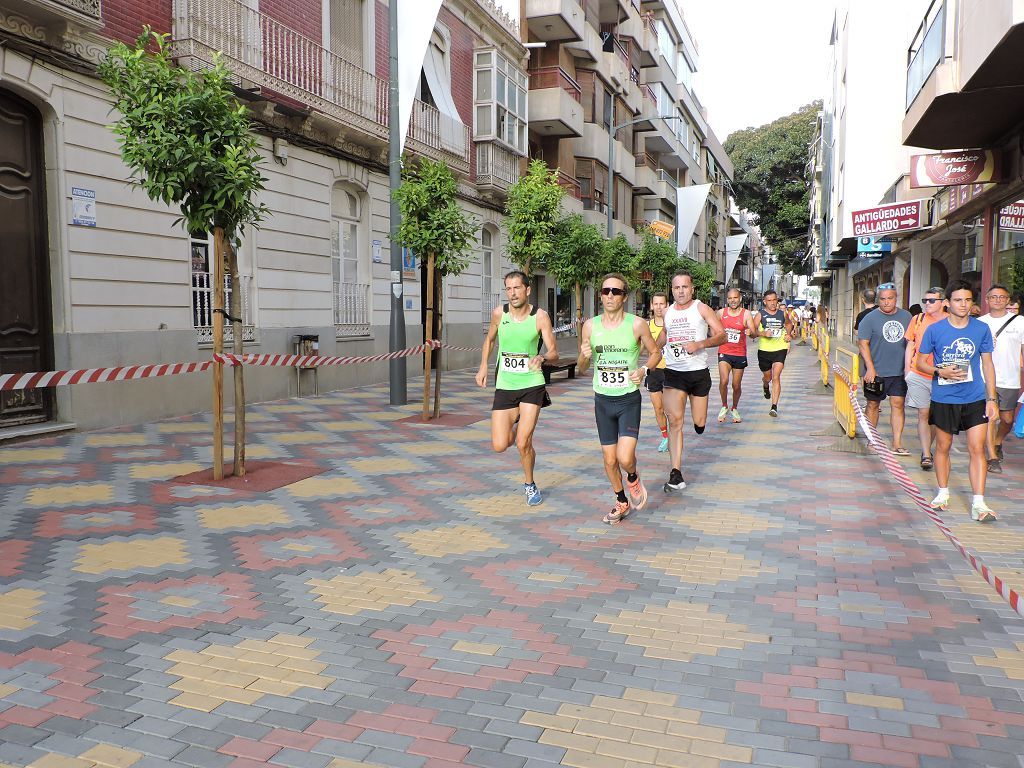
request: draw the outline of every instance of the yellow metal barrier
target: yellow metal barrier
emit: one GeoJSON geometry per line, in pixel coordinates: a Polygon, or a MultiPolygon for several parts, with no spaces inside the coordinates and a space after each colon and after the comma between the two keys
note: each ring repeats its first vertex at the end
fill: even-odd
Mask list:
{"type": "MultiPolygon", "coordinates": [[[[841,376],[834,376],[834,414],[837,421],[851,439],[856,436],[856,415],[850,401],[850,388],[841,376]]],[[[858,353],[836,348],[836,365],[844,370],[855,389],[859,380],[859,357],[858,353]],[[845,362],[846,357],[850,359],[849,366],[844,366],[841,361],[845,362]]]]}
{"type": "Polygon", "coordinates": [[[818,329],[816,324],[810,335],[812,347],[817,351],[819,347],[818,333],[818,329]]]}

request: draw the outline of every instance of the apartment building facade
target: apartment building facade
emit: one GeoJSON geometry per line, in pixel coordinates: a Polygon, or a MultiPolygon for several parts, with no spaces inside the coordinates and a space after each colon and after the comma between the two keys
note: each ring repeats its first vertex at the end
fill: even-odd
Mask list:
{"type": "Polygon", "coordinates": [[[814,264],[812,279],[829,295],[836,333],[848,335],[862,290],[892,281],[904,307],[919,302],[926,288],[961,278],[971,283],[980,298],[991,282],[1004,282],[1017,292],[1024,288],[1024,183],[1021,179],[1024,78],[1020,73],[1024,58],[1024,17],[1019,4],[1006,0],[920,0],[900,7],[905,16],[888,17],[888,31],[869,21],[870,5],[852,4],[838,13],[832,39],[833,55],[830,87],[810,155],[812,181],[810,240],[814,264]],[[855,209],[919,200],[927,212],[924,227],[885,239],[884,253],[859,256],[849,214],[855,209]],[[940,154],[985,159],[975,174],[944,186],[912,178],[912,164],[924,168],[924,156],[940,154]],[[871,76],[859,99],[855,91],[858,74],[871,76]],[[872,125],[850,123],[852,115],[869,116],[872,125]],[[857,174],[860,192],[851,192],[851,174],[857,174]],[[898,36],[885,46],[879,38],[894,31],[898,36]],[[879,125],[886,126],[885,135],[878,135],[879,125]],[[901,56],[889,55],[896,47],[901,56]]]}
{"type": "MultiPolygon", "coordinates": [[[[248,230],[239,250],[245,350],[254,353],[289,353],[296,335],[317,335],[322,355],[360,355],[387,352],[389,313],[389,199],[387,169],[387,4],[371,0],[18,0],[0,7],[0,154],[26,191],[6,200],[3,263],[0,368],[4,372],[98,367],[210,359],[211,325],[210,237],[173,226],[177,211],[151,202],[131,184],[111,130],[111,102],[94,68],[113,40],[133,41],[145,24],[170,35],[179,65],[202,69],[220,50],[255,121],[267,184],[261,199],[272,212],[259,230],[248,230]]],[[[515,22],[487,0],[447,0],[441,10],[426,54],[406,146],[408,154],[446,161],[458,177],[460,205],[480,223],[476,256],[468,272],[446,282],[446,339],[468,346],[479,344],[482,321],[506,269],[502,213],[506,190],[518,177],[526,153],[527,57],[515,22]]],[[[1,393],[0,427],[73,422],[88,428],[209,409],[209,377],[194,375],[132,382],[1,393]]],[[[295,373],[288,369],[247,369],[248,396],[257,401],[295,394],[295,373]]],[[[386,363],[321,369],[322,390],[387,379],[386,363]]],[[[405,273],[405,316],[410,344],[422,338],[420,271],[410,257],[405,273]]],[[[473,362],[469,353],[445,361],[456,368],[473,362]]]]}
{"type": "MultiPolygon", "coordinates": [[[[150,201],[131,183],[111,130],[111,100],[94,69],[113,40],[133,41],[145,24],[169,35],[178,65],[202,70],[221,52],[255,123],[267,185],[261,198],[272,213],[259,229],[247,231],[238,251],[246,353],[289,353],[298,335],[317,335],[321,355],[367,355],[387,351],[389,316],[388,60],[387,1],[364,0],[10,0],[0,10],[0,166],[11,168],[24,191],[4,201],[5,240],[0,287],[0,372],[88,368],[209,359],[212,339],[211,238],[173,225],[178,211],[150,201]]],[[[674,0],[640,3],[636,0],[527,0],[517,21],[488,0],[444,0],[426,54],[405,148],[408,154],[446,161],[458,178],[459,204],[480,224],[470,269],[445,283],[445,339],[458,346],[478,346],[486,318],[501,299],[501,277],[509,268],[503,219],[504,200],[530,155],[546,158],[568,189],[566,207],[603,226],[610,208],[615,229],[639,244],[643,220],[666,219],[686,230],[679,250],[724,266],[729,164],[690,85],[697,53],[674,0]],[[609,127],[614,135],[615,192],[607,184],[609,127]],[[681,222],[676,187],[696,190],[681,222]],[[546,34],[549,48],[529,50],[522,43],[546,34]]],[[[0,393],[0,429],[38,431],[123,424],[209,409],[209,378],[193,376],[0,393]]],[[[247,394],[254,402],[297,394],[295,372],[289,369],[247,368],[247,394]]],[[[409,344],[423,338],[422,274],[411,253],[404,264],[404,308],[409,344]]],[[[322,368],[319,385],[324,390],[387,380],[387,363],[322,368]]],[[[557,315],[562,291],[541,273],[534,289],[534,301],[557,315]]],[[[475,364],[475,352],[443,354],[449,369],[475,364]]]]}
{"type": "Polygon", "coordinates": [[[528,68],[530,83],[530,154],[559,169],[559,176],[568,193],[565,207],[613,236],[623,234],[636,246],[652,220],[673,224],[678,251],[699,262],[714,261],[720,273],[719,287],[724,286],[729,214],[729,187],[734,169],[707,121],[707,114],[693,91],[693,77],[698,65],[698,50],[676,0],[521,0],[523,37],[531,46],[528,68]]]}

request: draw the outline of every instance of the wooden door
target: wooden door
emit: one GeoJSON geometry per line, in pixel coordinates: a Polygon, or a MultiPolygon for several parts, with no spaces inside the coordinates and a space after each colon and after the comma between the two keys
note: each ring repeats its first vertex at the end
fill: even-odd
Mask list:
{"type": "MultiPolygon", "coordinates": [[[[41,130],[41,120],[38,112],[27,102],[0,89],[0,245],[0,374],[49,370],[52,366],[52,324],[49,302],[41,130]]],[[[52,392],[46,389],[4,391],[0,395],[0,427],[45,421],[52,417],[52,392]]]]}

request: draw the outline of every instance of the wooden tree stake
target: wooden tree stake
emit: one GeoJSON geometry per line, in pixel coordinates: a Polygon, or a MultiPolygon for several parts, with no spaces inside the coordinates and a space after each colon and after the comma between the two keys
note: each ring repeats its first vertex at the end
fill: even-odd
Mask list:
{"type": "MultiPolygon", "coordinates": [[[[225,245],[223,228],[215,227],[214,264],[212,278],[212,315],[213,351],[216,356],[223,353],[224,268],[225,245]]],[[[213,367],[213,413],[214,423],[213,446],[213,480],[223,480],[224,448],[223,394],[223,364],[215,360],[213,367]]]]}
{"type": "MultiPolygon", "coordinates": [[[[425,336],[428,341],[432,338],[433,324],[433,312],[435,256],[433,252],[429,252],[427,263],[427,290],[424,298],[427,302],[426,309],[425,336]]],[[[428,345],[425,350],[424,363],[424,381],[422,411],[421,419],[424,423],[430,420],[430,378],[432,362],[432,347],[428,345]]]]}
{"type": "MultiPolygon", "coordinates": [[[[232,367],[234,389],[234,437],[233,476],[242,477],[246,474],[245,463],[246,419],[244,379],[244,366],[238,365],[232,367]]],[[[230,304],[230,313],[236,320],[232,323],[233,335],[233,353],[241,356],[244,352],[243,343],[242,300],[240,288],[237,253],[233,245],[227,247],[232,288],[230,304]]]]}

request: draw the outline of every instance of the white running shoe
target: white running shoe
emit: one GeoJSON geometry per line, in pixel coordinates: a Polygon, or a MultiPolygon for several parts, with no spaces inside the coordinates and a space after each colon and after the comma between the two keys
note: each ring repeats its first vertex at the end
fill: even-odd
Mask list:
{"type": "Polygon", "coordinates": [[[948,490],[944,491],[940,491],[930,503],[931,508],[934,510],[945,510],[948,508],[950,497],[948,490]]]}
{"type": "Polygon", "coordinates": [[[717,419],[719,423],[724,423],[730,410],[726,406],[722,406],[718,414],[718,419],[717,419]]]}

